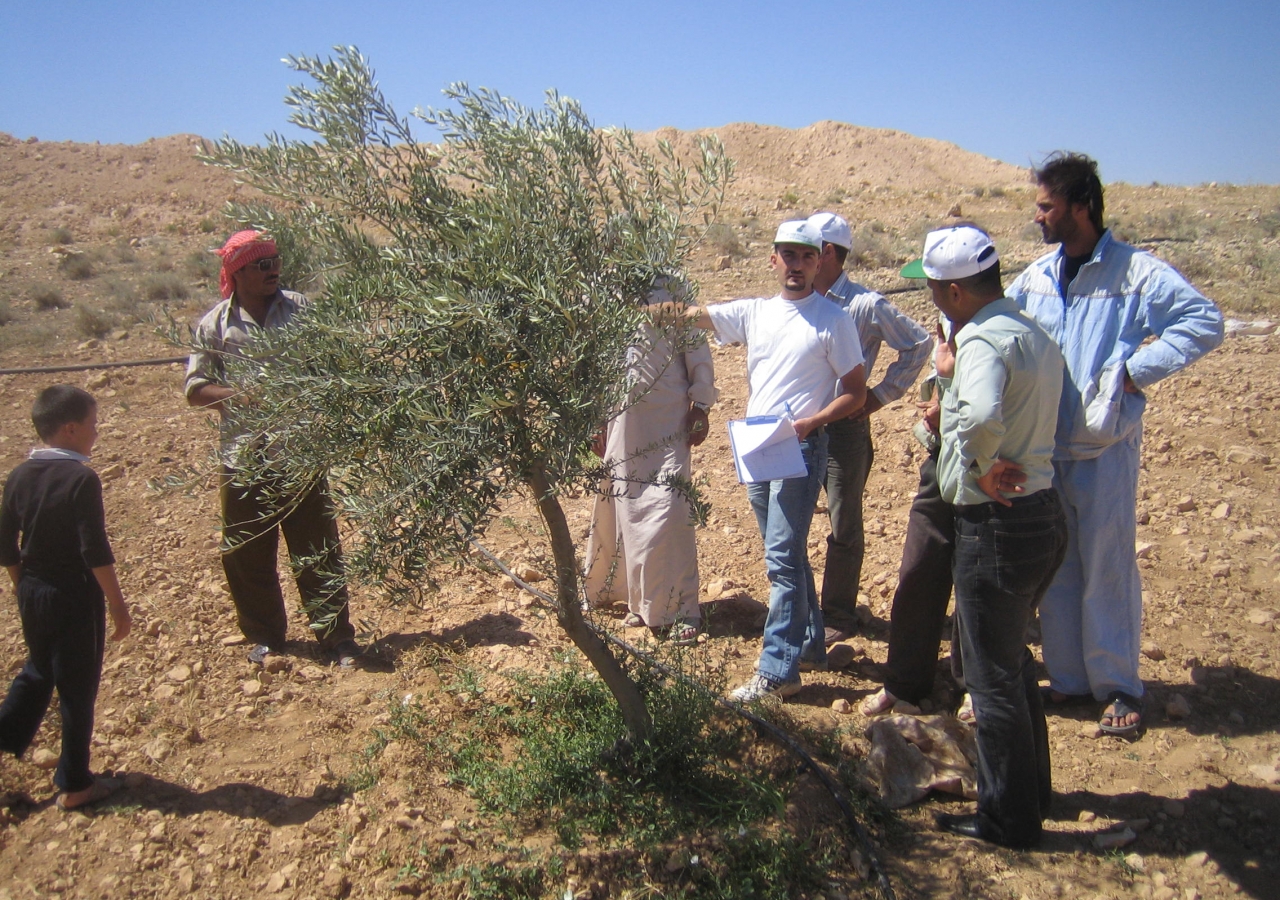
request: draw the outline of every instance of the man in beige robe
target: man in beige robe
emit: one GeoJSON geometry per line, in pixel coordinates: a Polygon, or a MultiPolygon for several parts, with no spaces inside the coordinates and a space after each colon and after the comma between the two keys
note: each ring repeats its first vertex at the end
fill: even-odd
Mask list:
{"type": "Polygon", "coordinates": [[[670,476],[691,478],[691,448],[705,441],[708,427],[707,410],[717,399],[711,354],[705,340],[680,351],[669,334],[645,325],[628,354],[629,390],[625,407],[605,427],[603,458],[612,475],[604,480],[595,504],[587,554],[586,595],[591,605],[601,607],[626,599],[629,613],[623,623],[629,627],[647,626],[659,636],[681,645],[696,643],[701,620],[695,531],[687,496],[663,482],[670,476]]]}

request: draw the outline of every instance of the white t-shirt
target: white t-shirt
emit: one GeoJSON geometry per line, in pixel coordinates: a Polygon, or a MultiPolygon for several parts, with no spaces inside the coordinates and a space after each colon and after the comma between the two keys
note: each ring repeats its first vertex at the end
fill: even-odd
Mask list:
{"type": "Polygon", "coordinates": [[[816,415],[834,399],[833,380],[845,376],[864,361],[856,326],[844,309],[815,292],[802,300],[793,301],[780,297],[735,300],[705,307],[720,343],[744,343],[747,348],[747,368],[751,392],[746,415],[783,415],[789,409],[795,419],[816,415]]]}

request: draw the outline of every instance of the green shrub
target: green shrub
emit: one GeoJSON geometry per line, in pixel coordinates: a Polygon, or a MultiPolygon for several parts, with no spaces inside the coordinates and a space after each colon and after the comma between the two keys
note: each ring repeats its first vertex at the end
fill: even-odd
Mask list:
{"type": "Polygon", "coordinates": [[[161,301],[186,299],[189,295],[189,288],[180,276],[173,272],[163,272],[147,276],[142,283],[142,296],[147,300],[157,302],[161,301]]]}
{"type": "Polygon", "coordinates": [[[104,336],[118,325],[118,319],[112,314],[100,308],[86,304],[76,304],[75,309],[75,326],[78,332],[85,337],[100,338],[104,336]]]}
{"type": "Polygon", "coordinates": [[[0,301],[0,327],[10,323],[15,319],[16,315],[12,309],[11,305],[6,301],[0,301]]]}
{"type": "MultiPolygon", "coordinates": [[[[663,882],[655,896],[715,898],[791,898],[822,889],[843,866],[841,837],[835,830],[800,837],[788,831],[782,817],[792,769],[750,749],[754,736],[749,725],[720,708],[709,694],[683,681],[632,670],[653,713],[654,740],[644,747],[631,744],[616,706],[602,683],[572,663],[550,673],[512,675],[514,687],[494,692],[480,671],[455,663],[451,674],[436,663],[442,686],[455,697],[461,716],[437,720],[422,705],[393,703],[382,745],[391,740],[422,747],[425,757],[443,764],[454,783],[467,789],[489,821],[475,823],[476,833],[518,833],[542,826],[554,828],[563,848],[621,848],[666,859],[673,844],[692,849],[685,866],[656,876],[663,882]]],[[[419,864],[434,873],[437,882],[464,880],[473,897],[541,897],[561,876],[562,852],[552,851],[507,862],[502,869],[450,867],[448,859],[423,854],[419,864]]],[[[664,648],[664,659],[672,668],[708,680],[713,692],[723,688],[723,676],[695,653],[664,648]]],[[[653,873],[616,871],[620,897],[631,887],[654,890],[653,873]]]]}
{"type": "MultiPolygon", "coordinates": [[[[548,675],[521,678],[509,704],[488,704],[468,728],[441,734],[435,740],[436,750],[450,760],[454,777],[471,791],[485,810],[525,816],[553,810],[562,842],[574,847],[585,833],[623,835],[626,841],[647,843],[664,840],[706,818],[738,824],[752,821],[772,812],[780,802],[776,790],[730,768],[725,761],[734,757],[747,732],[742,723],[723,714],[709,695],[679,680],[659,681],[646,671],[633,671],[654,717],[654,737],[646,747],[627,745],[624,723],[604,684],[572,665],[548,675]],[[503,754],[514,743],[518,752],[503,754]]],[[[471,685],[466,692],[474,696],[484,690],[471,685]]]]}
{"type": "Polygon", "coordinates": [[[94,276],[95,270],[92,259],[86,253],[72,253],[64,256],[58,266],[59,273],[72,280],[85,280],[94,276]]]}
{"type": "Polygon", "coordinates": [[[183,272],[193,279],[197,279],[207,282],[213,282],[217,277],[221,264],[221,259],[215,254],[206,250],[190,253],[183,262],[183,272]]]}
{"type": "Polygon", "coordinates": [[[99,295],[103,299],[105,307],[109,310],[124,312],[134,310],[138,304],[136,285],[131,281],[116,277],[112,277],[107,280],[99,295]]]}
{"type": "Polygon", "coordinates": [[[717,223],[708,227],[705,237],[706,244],[718,255],[724,255],[736,257],[742,255],[742,248],[736,231],[732,226],[721,223],[717,223]]]}
{"type": "Polygon", "coordinates": [[[883,223],[873,220],[860,226],[853,235],[853,246],[849,255],[850,264],[865,268],[877,268],[895,265],[903,254],[893,237],[886,232],[883,223]]]}
{"type": "Polygon", "coordinates": [[[33,286],[28,293],[29,298],[35,307],[40,310],[61,309],[68,308],[71,304],[65,298],[60,289],[52,285],[45,284],[33,286]]]}
{"type": "Polygon", "coordinates": [[[58,226],[49,230],[49,238],[50,242],[56,245],[65,245],[74,243],[74,236],[70,229],[62,226],[58,226]]]}

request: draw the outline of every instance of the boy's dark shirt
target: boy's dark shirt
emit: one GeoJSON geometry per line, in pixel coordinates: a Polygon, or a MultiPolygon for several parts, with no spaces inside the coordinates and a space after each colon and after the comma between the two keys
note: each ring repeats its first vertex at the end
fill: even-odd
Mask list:
{"type": "Polygon", "coordinates": [[[91,569],[115,563],[106,531],[101,482],[93,470],[74,460],[54,460],[27,460],[12,471],[5,485],[0,513],[0,565],[9,566],[21,563],[24,571],[55,587],[78,593],[88,588],[95,592],[100,591],[91,569]]]}

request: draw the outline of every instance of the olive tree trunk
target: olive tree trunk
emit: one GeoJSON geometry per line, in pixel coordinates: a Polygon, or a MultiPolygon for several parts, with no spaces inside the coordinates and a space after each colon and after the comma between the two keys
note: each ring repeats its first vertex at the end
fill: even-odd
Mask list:
{"type": "Polygon", "coordinates": [[[638,687],[623,670],[619,662],[604,642],[588,627],[581,610],[575,547],[564,513],[542,469],[535,468],[526,475],[525,480],[537,499],[539,510],[548,530],[557,574],[557,616],[559,623],[578,649],[585,655],[611,692],[619,706],[625,723],[634,740],[641,743],[649,741],[653,730],[652,721],[638,687]]]}

